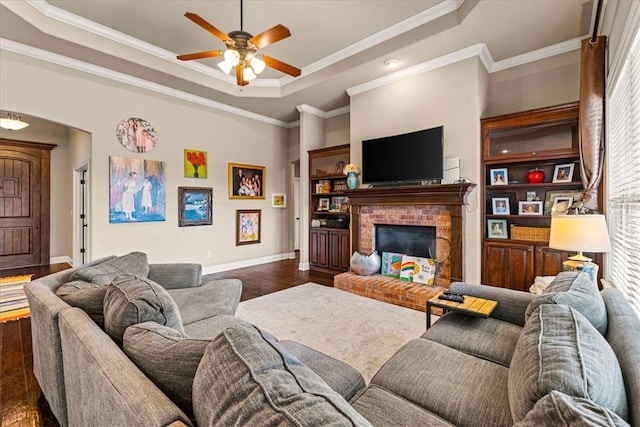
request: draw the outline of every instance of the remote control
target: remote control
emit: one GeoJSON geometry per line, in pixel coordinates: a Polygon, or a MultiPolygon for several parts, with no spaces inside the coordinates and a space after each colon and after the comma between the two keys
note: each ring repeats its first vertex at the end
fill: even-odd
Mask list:
{"type": "Polygon", "coordinates": [[[447,289],[448,290],[444,290],[443,293],[445,295],[458,295],[463,296],[463,294],[460,294],[447,289]]]}
{"type": "Polygon", "coordinates": [[[439,299],[447,300],[455,302],[462,303],[464,302],[465,298],[463,295],[451,294],[448,295],[443,293],[438,296],[439,299]]]}

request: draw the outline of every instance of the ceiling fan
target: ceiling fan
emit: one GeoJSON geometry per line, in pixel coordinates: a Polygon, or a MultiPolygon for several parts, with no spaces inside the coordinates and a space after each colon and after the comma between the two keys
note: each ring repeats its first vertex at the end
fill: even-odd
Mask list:
{"type": "Polygon", "coordinates": [[[233,67],[236,66],[236,73],[237,85],[242,86],[248,85],[250,81],[254,79],[268,66],[289,75],[296,77],[301,74],[301,70],[293,66],[272,57],[262,54],[258,54],[258,50],[292,35],[288,28],[279,24],[255,36],[243,30],[243,0],[240,1],[240,29],[226,34],[212,25],[197,14],[188,11],[183,15],[221,40],[227,47],[226,51],[213,50],[181,55],[176,58],[183,61],[213,57],[222,55],[225,60],[217,65],[228,75],[233,67]]]}

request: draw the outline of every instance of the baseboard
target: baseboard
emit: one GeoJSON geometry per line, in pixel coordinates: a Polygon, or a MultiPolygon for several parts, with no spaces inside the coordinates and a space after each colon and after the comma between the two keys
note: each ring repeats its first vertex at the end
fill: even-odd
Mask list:
{"type": "Polygon", "coordinates": [[[73,259],[68,256],[60,256],[58,257],[51,257],[49,263],[52,264],[67,263],[71,265],[73,265],[73,259]]]}
{"type": "Polygon", "coordinates": [[[299,265],[299,270],[302,271],[308,271],[310,268],[310,263],[304,263],[300,262],[299,265]]]}
{"type": "Polygon", "coordinates": [[[237,262],[203,267],[202,275],[215,273],[247,267],[268,263],[288,259],[295,259],[295,253],[282,253],[278,254],[259,258],[244,260],[237,262]]]}

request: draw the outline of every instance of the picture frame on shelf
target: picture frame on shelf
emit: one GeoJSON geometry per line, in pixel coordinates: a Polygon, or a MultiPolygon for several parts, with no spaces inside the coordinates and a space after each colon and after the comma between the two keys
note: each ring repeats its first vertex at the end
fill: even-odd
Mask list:
{"type": "Polygon", "coordinates": [[[236,210],[236,246],[261,243],[261,210],[236,210]]]}
{"type": "Polygon", "coordinates": [[[510,203],[508,197],[501,198],[495,197],[497,198],[492,198],[492,215],[510,215],[510,203]]]}
{"type": "Polygon", "coordinates": [[[508,172],[507,168],[495,168],[490,170],[490,186],[499,185],[508,185],[508,172]]]}
{"type": "Polygon", "coordinates": [[[530,215],[534,216],[538,215],[539,216],[543,215],[543,205],[542,201],[520,201],[519,204],[518,215],[530,215]]]}
{"type": "Polygon", "coordinates": [[[572,182],[573,173],[575,165],[573,162],[568,164],[560,164],[555,166],[552,183],[563,183],[572,182]]]}
{"type": "Polygon", "coordinates": [[[178,187],[179,211],[179,227],[209,225],[213,225],[212,194],[212,188],[186,187],[178,187]]]}
{"type": "Polygon", "coordinates": [[[487,219],[487,234],[488,238],[499,239],[508,239],[508,234],[507,221],[503,219],[487,219]]]}
{"type": "Polygon", "coordinates": [[[569,196],[557,196],[554,200],[551,211],[551,215],[567,215],[573,203],[573,197],[569,196]]]}
{"type": "Polygon", "coordinates": [[[544,210],[543,214],[547,216],[551,214],[554,202],[556,197],[572,197],[573,201],[574,202],[582,199],[583,191],[579,190],[550,190],[545,193],[544,210]]]}
{"type": "Polygon", "coordinates": [[[284,193],[272,193],[271,197],[272,205],[273,208],[286,208],[286,194],[284,193]]]}
{"type": "Polygon", "coordinates": [[[318,211],[329,211],[330,203],[330,199],[328,198],[320,198],[318,201],[318,211]]]}
{"type": "Polygon", "coordinates": [[[344,196],[335,196],[331,198],[330,209],[330,211],[335,212],[348,212],[348,197],[344,196]]]}

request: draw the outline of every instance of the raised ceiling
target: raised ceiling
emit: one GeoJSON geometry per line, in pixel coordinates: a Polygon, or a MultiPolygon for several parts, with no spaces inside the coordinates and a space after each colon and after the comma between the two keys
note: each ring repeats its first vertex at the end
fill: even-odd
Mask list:
{"type": "Polygon", "coordinates": [[[197,61],[182,62],[175,59],[176,54],[224,48],[221,42],[183,16],[186,11],[195,12],[224,32],[240,29],[240,1],[164,0],[126,1],[104,0],[0,0],[0,35],[3,49],[19,52],[53,53],[99,67],[107,74],[117,72],[174,90],[285,122],[298,120],[297,105],[307,104],[324,111],[335,110],[350,104],[346,90],[385,76],[468,48],[481,46],[497,62],[578,39],[590,33],[593,0],[429,0],[425,1],[377,0],[366,1],[334,0],[244,0],[244,30],[256,34],[278,24],[287,25],[293,36],[263,49],[265,53],[302,69],[301,77],[292,78],[272,70],[266,71],[249,86],[242,88],[235,85],[235,78],[226,77],[216,66],[220,58],[197,61]],[[400,67],[389,70],[383,63],[390,58],[400,59],[400,67]]]}

